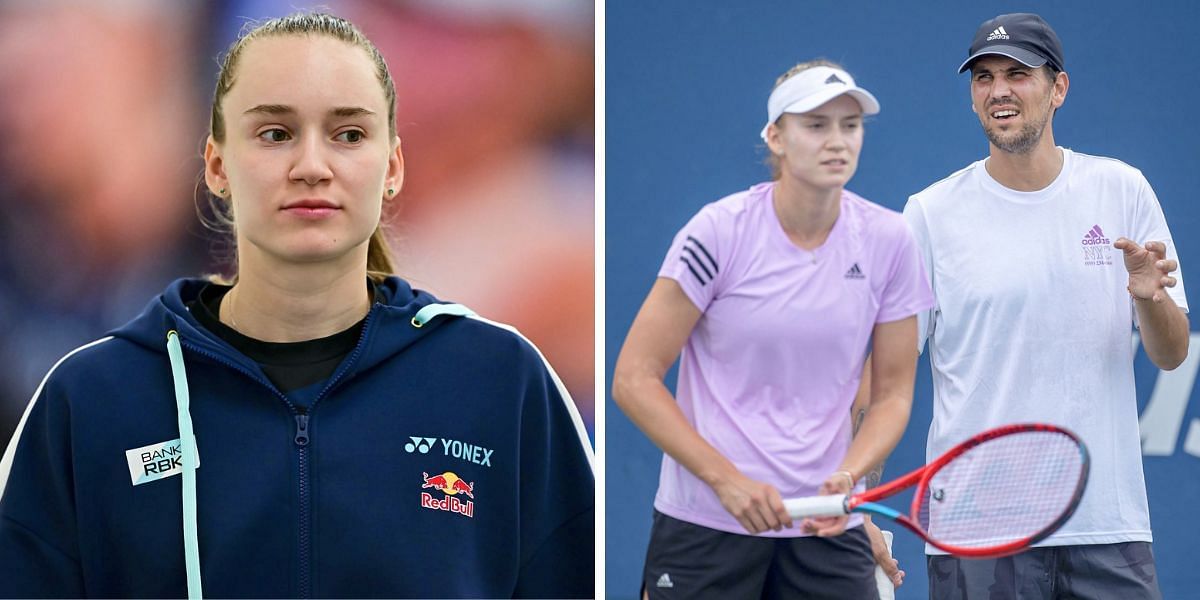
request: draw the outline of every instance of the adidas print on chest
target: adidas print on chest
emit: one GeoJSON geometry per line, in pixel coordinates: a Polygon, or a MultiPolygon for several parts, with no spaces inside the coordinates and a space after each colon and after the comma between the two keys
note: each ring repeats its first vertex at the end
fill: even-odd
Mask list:
{"type": "Polygon", "coordinates": [[[1088,266],[1100,266],[1113,264],[1113,251],[1112,242],[1104,233],[1099,224],[1096,224],[1082,236],[1081,247],[1083,254],[1083,265],[1088,266]]]}

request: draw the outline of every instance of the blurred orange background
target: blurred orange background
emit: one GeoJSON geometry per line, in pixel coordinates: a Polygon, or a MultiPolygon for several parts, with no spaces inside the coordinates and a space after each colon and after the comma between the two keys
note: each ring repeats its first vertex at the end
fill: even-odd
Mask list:
{"type": "Polygon", "coordinates": [[[246,23],[310,8],[335,13],[359,25],[385,56],[398,86],[397,123],[406,158],[406,184],[386,216],[401,277],[445,299],[466,304],[485,317],[514,325],[541,348],[571,391],[590,432],[594,430],[594,45],[593,4],[544,0],[440,1],[347,0],[310,6],[293,2],[222,2],[127,0],[117,3],[20,1],[0,3],[0,312],[0,443],[6,443],[38,383],[60,356],[132,318],[174,278],[221,271],[222,240],[199,224],[201,151],[219,57],[246,23]]]}

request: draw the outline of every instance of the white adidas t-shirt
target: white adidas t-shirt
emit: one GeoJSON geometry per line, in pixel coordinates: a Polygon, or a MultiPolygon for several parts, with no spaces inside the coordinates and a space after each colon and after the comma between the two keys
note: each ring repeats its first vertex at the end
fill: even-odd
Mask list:
{"type": "MultiPolygon", "coordinates": [[[[1046,188],[1036,192],[1015,192],[994,181],[980,160],[910,198],[904,212],[925,261],[937,305],[920,316],[920,345],[928,341],[934,386],[934,413],[928,437],[927,457],[934,458],[957,443],[988,428],[1016,422],[1040,421],[1062,425],[1078,433],[1090,449],[1091,469],[1087,490],[1074,516],[1041,546],[1152,541],[1141,459],[1140,437],[1134,384],[1132,330],[1134,315],[1122,253],[1111,244],[1122,235],[1139,243],[1163,241],[1170,259],[1178,257],[1158,200],[1141,172],[1119,161],[1064,150],[1062,173],[1046,188]]],[[[1186,311],[1182,270],[1169,296],[1186,311]]]]}

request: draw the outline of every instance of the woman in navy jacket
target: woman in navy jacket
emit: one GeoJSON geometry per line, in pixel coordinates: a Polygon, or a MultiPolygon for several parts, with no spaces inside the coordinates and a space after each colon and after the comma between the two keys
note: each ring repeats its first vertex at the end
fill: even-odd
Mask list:
{"type": "Polygon", "coordinates": [[[352,24],[330,15],[302,14],[269,21],[239,38],[226,56],[215,93],[204,175],[219,213],[236,234],[238,274],[232,281],[181,280],[174,283],[132,322],[60,359],[39,387],[0,463],[0,595],[36,597],[133,596],[306,597],[581,597],[593,594],[594,485],[591,451],[572,400],[541,354],[515,330],[480,318],[461,305],[443,303],[394,276],[380,225],[381,205],[395,196],[405,172],[396,128],[394,83],[378,50],[352,24]]]}

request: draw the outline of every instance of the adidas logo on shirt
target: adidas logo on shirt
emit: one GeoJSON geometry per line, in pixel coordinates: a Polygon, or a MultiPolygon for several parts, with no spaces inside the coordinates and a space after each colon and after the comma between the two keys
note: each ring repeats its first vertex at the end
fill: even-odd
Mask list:
{"type": "Polygon", "coordinates": [[[673,588],[673,583],[670,578],[668,573],[663,573],[657,581],[656,587],[661,588],[673,588]]]}
{"type": "Polygon", "coordinates": [[[844,277],[847,279],[866,279],[864,274],[857,263],[854,263],[852,267],[845,273],[844,277]]]}
{"type": "Polygon", "coordinates": [[[1111,240],[1106,236],[1098,224],[1096,224],[1082,236],[1081,245],[1085,266],[1105,266],[1113,264],[1112,254],[1113,252],[1111,240]]]}
{"type": "Polygon", "coordinates": [[[1005,30],[1003,26],[996,28],[987,38],[987,41],[991,41],[999,39],[1007,40],[1011,38],[1010,37],[1005,30]]]}
{"type": "Polygon", "coordinates": [[[1105,236],[1098,224],[1097,224],[1085,234],[1082,240],[1082,244],[1086,246],[1093,245],[1107,245],[1111,244],[1110,240],[1105,236]]]}

